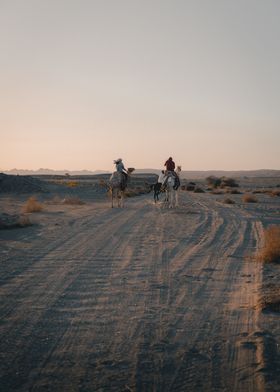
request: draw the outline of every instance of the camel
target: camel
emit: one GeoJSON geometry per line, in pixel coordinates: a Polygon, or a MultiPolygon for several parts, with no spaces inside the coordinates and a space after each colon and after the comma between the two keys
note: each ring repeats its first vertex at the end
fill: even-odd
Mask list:
{"type": "MultiPolygon", "coordinates": [[[[124,205],[124,199],[125,191],[127,187],[127,182],[124,186],[122,179],[122,173],[116,171],[114,172],[113,172],[109,180],[109,185],[108,183],[110,194],[111,192],[111,206],[113,209],[114,205],[114,200],[118,200],[118,207],[123,207],[124,205]]],[[[128,168],[127,170],[128,178],[129,180],[129,177],[134,170],[134,168],[128,168]]]]}
{"type": "MultiPolygon", "coordinates": [[[[179,185],[176,181],[176,177],[170,171],[167,175],[167,179],[165,181],[166,194],[166,198],[165,200],[169,208],[179,207],[178,195],[178,193],[180,186],[180,182],[179,180],[179,185]]],[[[177,166],[176,173],[179,179],[180,180],[180,178],[181,166],[177,166]]]]}

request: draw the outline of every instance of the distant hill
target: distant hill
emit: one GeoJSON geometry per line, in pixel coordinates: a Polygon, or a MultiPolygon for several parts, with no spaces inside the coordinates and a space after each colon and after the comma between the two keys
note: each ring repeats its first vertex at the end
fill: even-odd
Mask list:
{"type": "Polygon", "coordinates": [[[16,175],[64,175],[67,173],[70,175],[89,175],[104,174],[109,173],[108,171],[100,170],[91,171],[87,170],[75,170],[73,171],[65,169],[66,170],[56,170],[44,168],[41,168],[37,170],[32,170],[16,169],[17,168],[8,171],[4,171],[5,174],[16,175]]]}
{"type": "MultiPolygon", "coordinates": [[[[193,179],[205,178],[211,176],[222,177],[222,176],[239,178],[242,177],[280,177],[280,170],[261,169],[259,170],[255,170],[233,171],[214,170],[204,171],[190,171],[182,170],[181,175],[182,178],[193,179]]],[[[155,169],[137,169],[134,173],[154,173],[159,174],[161,170],[155,169]]]]}
{"type": "MultiPolygon", "coordinates": [[[[205,178],[211,176],[222,177],[222,176],[239,178],[242,177],[280,177],[280,170],[261,169],[259,170],[228,171],[219,170],[199,171],[189,171],[183,170],[181,174],[181,178],[194,179],[205,178]]],[[[8,171],[4,171],[5,174],[24,175],[64,175],[67,173],[72,176],[98,175],[107,174],[111,172],[104,170],[97,170],[93,171],[87,170],[77,170],[71,171],[66,169],[64,170],[54,170],[45,168],[41,168],[37,170],[31,170],[13,169],[8,171]]],[[[158,174],[162,171],[159,169],[145,168],[147,169],[136,169],[134,174],[158,174]]]]}

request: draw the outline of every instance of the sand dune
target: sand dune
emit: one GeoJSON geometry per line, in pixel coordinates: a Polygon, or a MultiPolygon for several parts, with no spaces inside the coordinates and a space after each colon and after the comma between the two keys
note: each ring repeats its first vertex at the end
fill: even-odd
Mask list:
{"type": "MultiPolygon", "coordinates": [[[[127,199],[125,209],[111,209],[106,198],[88,199],[84,206],[67,206],[60,204],[48,204],[46,209],[30,218],[35,224],[31,227],[0,232],[1,282],[1,375],[0,384],[5,391],[239,391],[276,391],[279,384],[279,313],[264,314],[259,304],[268,276],[279,277],[277,266],[270,270],[250,258],[263,243],[263,228],[272,223],[279,223],[280,199],[262,195],[259,203],[252,205],[242,203],[241,195],[231,195],[237,204],[227,206],[218,195],[180,192],[180,208],[172,210],[165,208],[164,203],[152,204],[152,194],[127,199]]],[[[18,208],[23,201],[1,196],[1,207],[18,208]]]]}

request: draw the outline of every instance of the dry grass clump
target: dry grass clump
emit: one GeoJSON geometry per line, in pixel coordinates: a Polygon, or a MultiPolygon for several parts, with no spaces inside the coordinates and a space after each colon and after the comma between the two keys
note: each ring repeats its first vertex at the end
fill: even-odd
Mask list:
{"type": "Polygon", "coordinates": [[[232,189],[228,188],[230,189],[226,189],[226,193],[233,194],[241,194],[242,192],[236,189],[232,189]]]}
{"type": "Polygon", "coordinates": [[[246,203],[257,203],[258,201],[256,197],[254,195],[250,194],[244,194],[242,198],[242,201],[246,203]]]}
{"type": "Polygon", "coordinates": [[[240,186],[236,183],[235,179],[229,178],[224,176],[219,178],[219,177],[214,176],[210,176],[206,178],[206,181],[209,187],[215,188],[222,187],[220,188],[231,187],[236,187],[240,186]]]}
{"type": "Polygon", "coordinates": [[[69,181],[66,183],[67,187],[74,188],[78,186],[78,182],[76,181],[69,181]]]}
{"type": "Polygon", "coordinates": [[[259,252],[256,258],[260,261],[271,263],[271,262],[275,262],[279,263],[280,261],[280,226],[273,225],[268,228],[264,230],[264,246],[259,252]]]}
{"type": "Polygon", "coordinates": [[[26,216],[20,216],[18,220],[18,227],[24,227],[31,226],[32,224],[28,217],[26,216]]]}
{"type": "Polygon", "coordinates": [[[227,198],[222,201],[226,204],[235,204],[235,201],[229,198],[227,198]]]}
{"type": "Polygon", "coordinates": [[[277,197],[278,196],[279,198],[280,194],[280,190],[276,189],[278,190],[272,190],[269,194],[273,197],[277,197]]]}
{"type": "Polygon", "coordinates": [[[130,190],[126,189],[124,192],[124,196],[130,198],[128,197],[133,197],[139,195],[136,190],[128,189],[130,190]]]}
{"type": "Polygon", "coordinates": [[[194,191],[192,192],[197,193],[205,193],[205,192],[202,188],[198,187],[195,187],[194,191]]]}
{"type": "Polygon", "coordinates": [[[62,200],[62,204],[73,205],[83,205],[86,203],[84,202],[79,198],[77,197],[66,197],[62,200]]]}
{"type": "Polygon", "coordinates": [[[6,229],[21,228],[26,227],[32,225],[32,224],[27,216],[19,215],[13,215],[5,213],[1,213],[0,216],[0,229],[6,229]]]}
{"type": "Polygon", "coordinates": [[[23,207],[23,212],[28,213],[41,212],[43,209],[43,205],[39,203],[35,197],[30,197],[27,201],[25,205],[23,207]]]}
{"type": "Polygon", "coordinates": [[[266,311],[270,312],[274,312],[279,313],[280,311],[280,300],[279,295],[274,298],[274,296],[271,296],[263,298],[260,305],[261,305],[261,309],[266,312],[266,311]]]}
{"type": "Polygon", "coordinates": [[[218,195],[223,195],[225,192],[224,191],[215,189],[216,190],[211,191],[211,194],[218,195]]]}

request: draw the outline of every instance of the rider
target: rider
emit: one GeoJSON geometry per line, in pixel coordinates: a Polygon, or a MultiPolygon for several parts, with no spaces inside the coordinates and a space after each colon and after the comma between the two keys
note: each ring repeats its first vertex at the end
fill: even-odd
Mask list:
{"type": "Polygon", "coordinates": [[[166,166],[166,170],[172,172],[176,171],[175,170],[175,164],[171,156],[165,163],[164,166],[166,166]]]}
{"type": "MultiPolygon", "coordinates": [[[[175,184],[173,188],[176,190],[178,189],[180,185],[180,181],[178,176],[176,172],[175,171],[175,164],[172,158],[173,157],[169,157],[169,159],[165,162],[164,166],[166,166],[166,173],[167,177],[170,176],[170,175],[175,177],[175,184]]],[[[165,186],[165,183],[164,184],[165,186]]]]}
{"type": "Polygon", "coordinates": [[[116,171],[120,173],[121,173],[121,186],[124,190],[127,184],[128,177],[127,170],[125,168],[121,158],[116,159],[118,160],[114,160],[114,163],[116,167],[116,171]]]}
{"type": "Polygon", "coordinates": [[[164,170],[161,170],[161,173],[159,174],[158,181],[157,180],[158,184],[162,185],[163,182],[165,177],[165,173],[164,170]]]}

